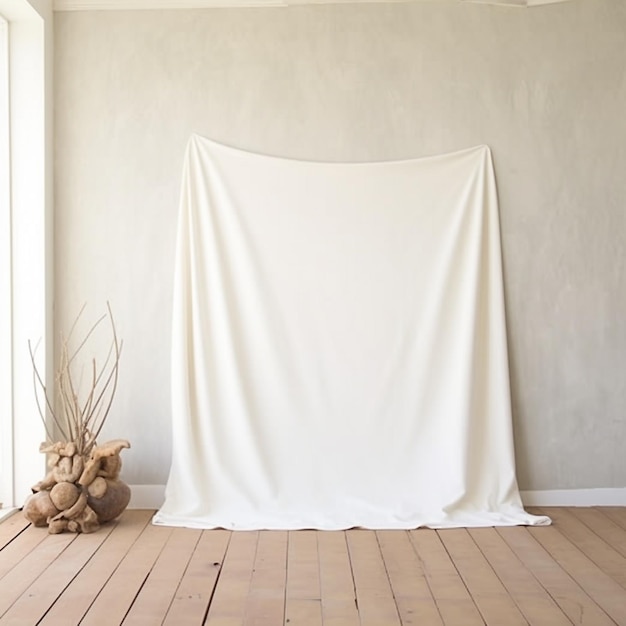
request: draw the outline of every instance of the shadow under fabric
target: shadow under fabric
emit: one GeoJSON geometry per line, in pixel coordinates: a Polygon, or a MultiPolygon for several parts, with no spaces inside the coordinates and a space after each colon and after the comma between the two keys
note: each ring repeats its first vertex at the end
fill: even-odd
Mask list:
{"type": "Polygon", "coordinates": [[[515,477],[497,200],[490,150],[483,146],[437,157],[381,163],[317,163],[262,156],[227,147],[193,135],[185,157],[176,259],[172,349],[173,457],[164,505],[153,519],[155,524],[203,528],[254,529],[436,528],[550,523],[523,510],[515,477]]]}

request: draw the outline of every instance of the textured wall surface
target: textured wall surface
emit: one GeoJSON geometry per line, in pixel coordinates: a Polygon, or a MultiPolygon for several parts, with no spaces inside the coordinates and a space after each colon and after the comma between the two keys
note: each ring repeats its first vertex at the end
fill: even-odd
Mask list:
{"type": "Polygon", "coordinates": [[[521,489],[626,487],[624,436],[626,429],[626,251],[626,146],[626,5],[610,0],[582,0],[524,9],[468,4],[321,5],[285,8],[56,13],[56,141],[56,329],[67,329],[84,300],[89,303],[87,315],[96,316],[110,299],[124,343],[120,385],[105,435],[131,439],[134,448],[125,455],[125,477],[129,483],[160,484],[166,480],[170,457],[169,363],[173,258],[183,151],[192,131],[243,149],[284,156],[329,161],[402,159],[452,151],[483,143],[492,148],[499,191],[518,474],[521,489]]]}

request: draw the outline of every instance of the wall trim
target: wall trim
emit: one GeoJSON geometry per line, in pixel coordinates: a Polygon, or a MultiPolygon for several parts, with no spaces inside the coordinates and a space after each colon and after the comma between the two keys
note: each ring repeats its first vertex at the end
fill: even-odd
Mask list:
{"type": "Polygon", "coordinates": [[[165,485],[130,485],[131,491],[131,498],[128,509],[157,509],[161,507],[165,499],[165,485]]]}
{"type": "MultiPolygon", "coordinates": [[[[595,489],[549,490],[539,491],[520,491],[524,506],[570,506],[574,507],[605,506],[626,506],[626,488],[597,488],[595,489]]],[[[163,504],[165,497],[165,485],[131,485],[131,498],[128,509],[159,509],[163,504]]],[[[0,521],[19,511],[18,507],[17,508],[0,509],[0,521]]]]}
{"type": "Polygon", "coordinates": [[[16,513],[20,510],[19,508],[15,507],[12,507],[8,508],[0,508],[0,521],[2,521],[16,513]]]}
{"type": "MultiPolygon", "coordinates": [[[[597,506],[626,506],[626,488],[594,488],[588,489],[544,490],[520,491],[524,506],[578,506],[582,507],[597,506]]],[[[157,509],[161,507],[165,499],[165,485],[130,485],[132,493],[128,509],[157,509]]]]}
{"type": "Polygon", "coordinates": [[[551,490],[533,491],[521,491],[520,495],[525,506],[578,506],[582,507],[595,506],[626,506],[626,488],[591,488],[589,489],[551,490]]]}
{"type": "MultiPolygon", "coordinates": [[[[384,2],[389,3],[395,3],[408,2],[413,0],[54,0],[53,5],[54,11],[116,10],[184,9],[244,7],[283,7],[292,5],[313,4],[338,4],[384,2]]],[[[528,7],[567,1],[570,0],[462,0],[460,1],[482,4],[502,5],[514,7],[528,7]]],[[[439,0],[440,3],[452,0],[439,0]]]]}

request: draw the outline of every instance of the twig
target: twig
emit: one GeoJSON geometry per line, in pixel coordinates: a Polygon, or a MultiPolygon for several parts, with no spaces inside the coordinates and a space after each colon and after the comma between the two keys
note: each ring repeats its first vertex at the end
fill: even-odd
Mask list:
{"type": "MultiPolygon", "coordinates": [[[[67,435],[63,429],[52,407],[52,405],[49,399],[46,387],[40,375],[36,365],[33,350],[29,339],[28,344],[30,357],[33,369],[33,374],[35,389],[35,396],[38,410],[46,431],[47,436],[50,436],[44,414],[41,408],[35,380],[38,382],[40,387],[43,392],[47,408],[55,423],[61,433],[66,440],[68,440],[67,435]]],[[[38,343],[35,349],[36,350],[39,344],[38,343]]]]}
{"type": "Polygon", "coordinates": [[[39,388],[43,393],[47,408],[60,434],[66,442],[76,442],[78,453],[84,456],[89,454],[99,435],[109,414],[117,388],[119,373],[119,363],[123,342],[119,341],[110,305],[107,301],[107,313],[101,317],[93,324],[77,347],[70,355],[69,343],[85,308],[84,304],[74,322],[67,337],[61,336],[61,348],[56,378],[61,414],[55,413],[48,391],[36,366],[33,350],[29,341],[29,349],[33,371],[33,381],[38,411],[46,430],[46,435],[52,439],[39,398],[39,388]],[[82,369],[78,387],[76,386],[72,372],[72,364],[105,317],[109,317],[113,338],[104,365],[98,369],[95,357],[91,363],[91,386],[83,403],[79,398],[82,385],[82,369]]]}

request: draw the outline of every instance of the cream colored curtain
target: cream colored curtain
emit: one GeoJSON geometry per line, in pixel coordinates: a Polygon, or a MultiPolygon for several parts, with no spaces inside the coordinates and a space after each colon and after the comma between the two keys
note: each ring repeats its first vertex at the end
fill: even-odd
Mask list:
{"type": "Polygon", "coordinates": [[[452,527],[550,523],[523,511],[515,481],[497,204],[489,149],[483,146],[444,156],[395,162],[347,164],[303,162],[246,153],[194,136],[189,143],[184,171],[179,226],[173,325],[173,459],[164,505],[154,518],[156,524],[239,529],[300,529],[452,527]]]}

